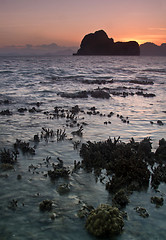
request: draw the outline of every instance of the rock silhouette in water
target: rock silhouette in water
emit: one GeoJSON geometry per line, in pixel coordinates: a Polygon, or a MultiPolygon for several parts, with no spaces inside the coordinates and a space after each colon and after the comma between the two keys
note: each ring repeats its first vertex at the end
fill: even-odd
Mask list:
{"type": "Polygon", "coordinates": [[[80,48],[75,55],[140,55],[140,50],[139,45],[136,41],[124,42],[116,42],[116,44],[112,38],[108,38],[107,34],[103,30],[99,30],[94,33],[87,34],[83,39],[81,43],[80,48]]]}

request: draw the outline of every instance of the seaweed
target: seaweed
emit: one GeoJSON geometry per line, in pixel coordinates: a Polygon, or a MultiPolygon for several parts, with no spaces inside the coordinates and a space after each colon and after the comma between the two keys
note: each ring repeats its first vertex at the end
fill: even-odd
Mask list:
{"type": "Polygon", "coordinates": [[[145,138],[144,140],[139,143],[136,143],[133,138],[129,143],[125,143],[121,142],[120,137],[117,139],[111,140],[111,138],[103,142],[95,142],[93,143],[89,141],[87,143],[83,143],[80,151],[80,155],[83,159],[82,161],[82,165],[85,169],[96,172],[100,174],[99,169],[106,169],[108,176],[112,176],[106,184],[106,189],[110,192],[116,193],[118,191],[122,188],[126,188],[131,191],[135,190],[139,190],[144,187],[148,187],[149,183],[150,176],[150,172],[148,169],[148,164],[145,162],[148,161],[151,156],[151,143],[149,138],[145,138]]]}
{"type": "Polygon", "coordinates": [[[4,150],[1,150],[0,155],[0,159],[2,163],[7,164],[13,164],[17,162],[17,153],[16,151],[12,151],[8,149],[7,151],[4,147],[4,150]]]}
{"type": "Polygon", "coordinates": [[[15,144],[14,142],[14,147],[16,150],[16,152],[19,148],[21,150],[23,154],[28,154],[26,153],[33,155],[35,154],[35,149],[29,146],[31,145],[27,142],[17,139],[16,140],[15,144]]]}

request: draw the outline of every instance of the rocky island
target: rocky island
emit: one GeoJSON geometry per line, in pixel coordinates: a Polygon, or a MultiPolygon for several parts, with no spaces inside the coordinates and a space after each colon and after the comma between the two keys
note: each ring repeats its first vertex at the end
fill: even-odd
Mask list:
{"type": "Polygon", "coordinates": [[[72,55],[136,55],[136,56],[140,55],[140,49],[139,45],[136,41],[122,42],[114,42],[113,38],[109,38],[105,31],[101,30],[86,35],[85,36],[81,42],[80,49],[74,54],[72,55]]]}

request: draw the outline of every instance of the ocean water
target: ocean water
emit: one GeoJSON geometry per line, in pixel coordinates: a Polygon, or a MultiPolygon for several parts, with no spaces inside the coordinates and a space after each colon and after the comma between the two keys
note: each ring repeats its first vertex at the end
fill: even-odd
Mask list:
{"type": "MultiPolygon", "coordinates": [[[[45,175],[52,163],[58,163],[57,157],[63,160],[65,166],[72,171],[74,164],[74,160],[81,161],[79,154],[79,147],[83,142],[92,141],[103,141],[109,138],[120,137],[121,141],[127,142],[133,137],[136,141],[140,141],[147,137],[151,137],[153,150],[157,148],[159,140],[166,137],[166,57],[144,57],[74,56],[57,56],[53,57],[0,57],[0,150],[7,149],[12,149],[16,139],[29,142],[31,147],[35,147],[35,155],[19,153],[17,162],[14,166],[14,170],[4,171],[0,170],[0,209],[1,213],[0,222],[0,239],[14,239],[21,240],[36,239],[47,240],[57,239],[68,240],[85,239],[90,240],[96,238],[86,232],[84,220],[78,218],[77,213],[84,203],[96,207],[101,203],[111,204],[111,196],[105,189],[105,185],[95,179],[94,173],[88,173],[81,169],[71,174],[68,180],[61,178],[52,183],[45,175]],[[56,133],[59,128],[66,132],[65,140],[58,141],[56,135],[47,139],[43,138],[36,145],[33,140],[36,134],[41,135],[42,128],[51,129],[56,133]],[[50,217],[51,213],[39,211],[39,203],[47,198],[54,201],[54,211],[57,216],[53,221],[50,217]],[[80,110],[76,119],[79,126],[66,117],[68,111],[78,104],[80,110]],[[90,94],[97,89],[110,93],[110,99],[95,98],[90,94]],[[70,187],[70,192],[64,195],[58,194],[58,186],[63,183],[68,183],[70,187]],[[81,123],[83,127],[82,136],[73,136],[72,132],[78,130],[81,123]],[[17,206],[15,210],[8,208],[13,199],[17,201],[17,206]],[[55,117],[55,110],[57,106],[65,116],[55,117]],[[87,93],[87,97],[82,99],[78,93],[83,91],[87,93]],[[95,107],[97,114],[88,114],[95,107]],[[47,157],[50,157],[50,165],[45,164],[47,157]],[[74,149],[74,142],[79,142],[78,148],[74,149]],[[8,109],[11,115],[1,114],[8,109]],[[19,108],[26,108],[25,112],[18,112],[19,108]],[[158,120],[162,121],[163,125],[156,124],[158,120]],[[18,175],[22,176],[21,180],[16,179],[18,175]],[[114,113],[111,117],[107,116],[110,112],[114,113]]],[[[159,208],[150,203],[150,197],[156,194],[150,187],[147,191],[133,193],[130,197],[130,202],[125,210],[128,214],[123,233],[114,238],[120,240],[139,240],[147,239],[164,240],[166,235],[166,204],[159,208]],[[138,205],[146,208],[150,215],[147,219],[142,218],[133,210],[138,205]]],[[[160,184],[158,196],[165,198],[166,188],[164,184],[160,184]]]]}

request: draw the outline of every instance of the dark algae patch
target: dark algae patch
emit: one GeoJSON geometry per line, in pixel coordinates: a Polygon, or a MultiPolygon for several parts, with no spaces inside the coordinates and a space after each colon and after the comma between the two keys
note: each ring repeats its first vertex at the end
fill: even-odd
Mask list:
{"type": "Polygon", "coordinates": [[[150,176],[150,172],[148,169],[148,161],[152,158],[153,154],[151,151],[151,146],[150,139],[145,139],[139,143],[135,142],[133,139],[127,144],[120,141],[120,138],[116,139],[115,138],[113,142],[110,138],[104,142],[93,143],[89,141],[81,146],[80,154],[83,158],[82,164],[87,170],[106,169],[107,175],[112,177],[106,184],[106,189],[110,192],[116,193],[118,191],[122,188],[129,190],[139,190],[144,187],[148,187],[150,176]]]}
{"type": "Polygon", "coordinates": [[[151,181],[152,187],[156,187],[162,182],[166,182],[166,176],[165,172],[166,166],[162,159],[165,159],[165,155],[166,147],[164,139],[160,140],[159,146],[154,154],[152,151],[151,142],[150,138],[146,138],[140,142],[135,142],[133,138],[127,143],[121,142],[120,138],[112,140],[110,137],[108,140],[101,142],[91,142],[83,143],[80,152],[81,157],[83,158],[82,163],[83,168],[89,171],[93,171],[100,178],[101,171],[105,168],[107,178],[106,185],[106,189],[111,193],[115,193],[115,201],[119,192],[122,201],[118,200],[122,206],[127,204],[128,202],[127,196],[125,195],[124,191],[129,192],[135,191],[139,191],[145,189],[149,186],[150,176],[153,176],[151,181]],[[158,167],[154,167],[155,163],[159,163],[158,167]],[[149,166],[151,166],[152,171],[149,170],[149,166]],[[122,199],[123,196],[124,202],[122,199]]]}

